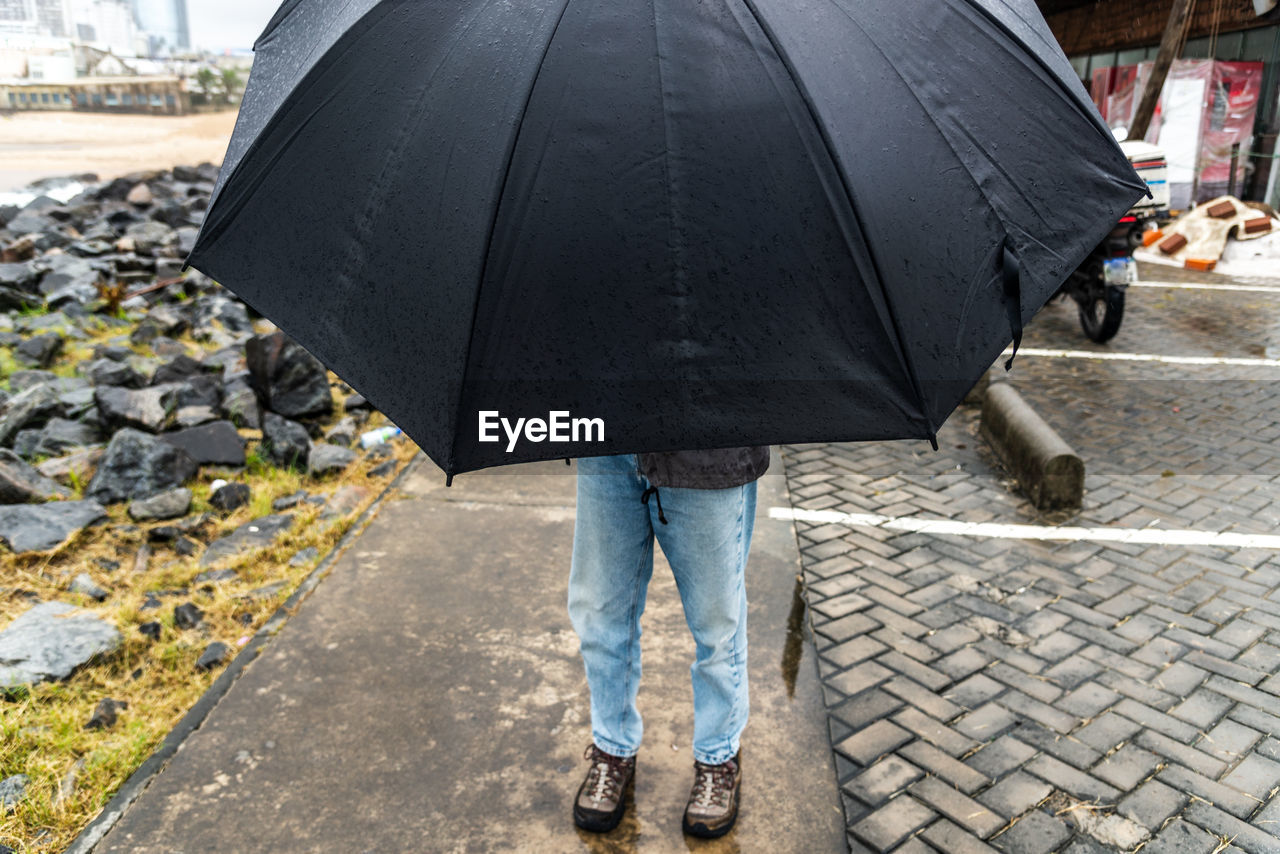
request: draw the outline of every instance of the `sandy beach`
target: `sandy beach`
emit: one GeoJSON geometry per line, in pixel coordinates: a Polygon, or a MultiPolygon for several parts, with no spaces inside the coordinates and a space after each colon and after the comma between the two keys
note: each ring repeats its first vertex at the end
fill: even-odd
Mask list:
{"type": "Polygon", "coordinates": [[[238,114],[233,110],[180,117],[64,112],[0,114],[0,192],[20,189],[32,180],[48,177],[95,171],[102,181],[135,171],[204,162],[221,163],[238,114]]]}

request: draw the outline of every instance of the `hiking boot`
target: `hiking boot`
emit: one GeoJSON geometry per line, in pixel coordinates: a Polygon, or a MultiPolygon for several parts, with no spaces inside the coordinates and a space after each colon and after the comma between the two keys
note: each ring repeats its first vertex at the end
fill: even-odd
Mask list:
{"type": "Polygon", "coordinates": [[[683,831],[696,837],[711,838],[722,836],[733,827],[738,813],[741,777],[740,752],[731,759],[719,765],[708,765],[695,761],[695,778],[683,819],[683,831]]]}
{"type": "Polygon", "coordinates": [[[616,757],[601,750],[592,743],[587,749],[583,756],[592,762],[586,776],[578,791],[574,804],[573,813],[575,824],[582,829],[594,832],[608,832],[618,825],[625,810],[625,795],[633,783],[636,762],[635,757],[616,757]]]}

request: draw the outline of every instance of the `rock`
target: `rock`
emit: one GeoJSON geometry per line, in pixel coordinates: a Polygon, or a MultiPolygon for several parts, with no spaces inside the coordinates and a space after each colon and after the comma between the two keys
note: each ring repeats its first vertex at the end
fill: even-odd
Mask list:
{"type": "Polygon", "coordinates": [[[14,349],[14,358],[21,363],[44,368],[51,364],[63,348],[63,337],[56,333],[51,332],[28,339],[14,349]]]}
{"type": "Polygon", "coordinates": [[[52,550],[80,529],[106,519],[106,510],[94,500],[79,501],[55,501],[39,505],[13,505],[0,507],[0,539],[15,553],[52,550]]]}
{"type": "Polygon", "coordinates": [[[218,419],[218,414],[212,407],[201,405],[181,406],[175,413],[174,420],[175,425],[181,428],[195,427],[218,419]]]}
{"type": "Polygon", "coordinates": [[[206,671],[211,669],[221,663],[227,656],[229,652],[229,648],[225,643],[219,642],[214,642],[208,645],[195,664],[196,669],[202,671],[206,671]]]}
{"type": "Polygon", "coordinates": [[[227,384],[224,390],[223,398],[220,407],[221,412],[236,425],[243,428],[260,429],[263,424],[261,409],[256,394],[246,383],[227,384]]]}
{"type": "Polygon", "coordinates": [[[318,547],[310,546],[300,550],[292,556],[289,562],[289,567],[298,567],[303,566],[314,560],[319,554],[318,547]]]}
{"type": "Polygon", "coordinates": [[[40,263],[48,266],[48,272],[41,278],[38,289],[41,294],[49,295],[70,290],[93,295],[97,294],[95,283],[102,279],[110,267],[101,261],[93,261],[67,254],[43,256],[40,263]]]}
{"type": "Polygon", "coordinates": [[[226,581],[237,580],[238,574],[234,569],[216,569],[201,572],[193,579],[192,584],[197,585],[207,584],[210,585],[226,581]]]}
{"type": "Polygon", "coordinates": [[[183,449],[199,465],[211,464],[235,466],[242,466],[246,463],[245,450],[245,443],[231,421],[222,420],[160,435],[161,440],[183,449]]]}
{"type": "Polygon", "coordinates": [[[149,542],[172,542],[178,539],[183,533],[181,528],[176,525],[161,525],[148,529],[147,534],[149,542]]]}
{"type": "Polygon", "coordinates": [[[131,204],[140,207],[147,207],[153,204],[154,198],[150,189],[146,183],[138,183],[132,187],[126,196],[126,201],[131,204]]]}
{"type": "Polygon", "coordinates": [[[332,444],[348,447],[354,442],[356,430],[356,423],[353,417],[344,417],[337,423],[324,432],[324,436],[326,441],[332,444]]]}
{"type": "Polygon", "coordinates": [[[372,407],[363,395],[356,393],[347,397],[344,402],[344,411],[370,410],[372,407]]]}
{"type": "Polygon", "coordinates": [[[26,786],[30,778],[25,774],[15,774],[0,780],[0,811],[6,814],[14,811],[18,803],[26,798],[26,786]]]}
{"type": "Polygon", "coordinates": [[[95,386],[117,386],[135,389],[144,388],[148,383],[147,378],[128,363],[104,357],[96,360],[88,365],[83,371],[95,386]]]}
{"type": "Polygon", "coordinates": [[[69,591],[83,594],[92,598],[98,601],[103,601],[110,595],[109,591],[97,585],[93,578],[87,573],[83,573],[76,574],[69,587],[69,591]]]}
{"type": "Polygon", "coordinates": [[[217,509],[228,513],[249,503],[251,493],[249,486],[243,483],[227,483],[212,493],[209,498],[209,504],[217,509]]]}
{"type": "Polygon", "coordinates": [[[194,460],[182,449],[143,432],[126,427],[116,432],[108,446],[85,492],[86,496],[102,503],[111,503],[137,498],[144,498],[182,484],[196,473],[198,467],[194,460]]]}
{"type": "Polygon", "coordinates": [[[107,572],[113,572],[120,568],[120,563],[117,561],[102,557],[94,557],[94,563],[107,572]]]}
{"type": "Polygon", "coordinates": [[[94,445],[98,437],[97,431],[90,425],[77,421],[54,417],[38,432],[33,450],[35,455],[46,456],[58,456],[74,450],[78,450],[94,445]]]}
{"type": "Polygon", "coordinates": [[[163,603],[154,593],[149,591],[144,593],[144,602],[139,606],[139,610],[149,610],[161,607],[163,603]]]}
{"type": "Polygon", "coordinates": [[[329,498],[320,512],[320,518],[327,519],[350,515],[370,494],[370,489],[353,485],[344,485],[335,491],[329,498]]]}
{"type": "Polygon", "coordinates": [[[272,509],[278,512],[289,509],[295,506],[306,498],[308,494],[305,490],[300,490],[292,494],[274,499],[272,503],[272,509]]]}
{"type": "Polygon", "coordinates": [[[58,497],[69,497],[69,491],[43,475],[19,458],[17,454],[7,449],[0,449],[0,504],[20,504],[45,500],[58,497]]]}
{"type": "Polygon", "coordinates": [[[382,442],[373,446],[365,455],[365,459],[370,461],[383,458],[388,458],[394,456],[394,450],[390,443],[386,442],[382,442]]]}
{"type": "Polygon", "coordinates": [[[195,555],[199,549],[199,544],[194,540],[185,536],[179,536],[174,542],[173,547],[175,552],[180,556],[187,557],[195,555]]]}
{"type": "Polygon", "coordinates": [[[91,353],[95,359],[108,359],[113,361],[122,362],[126,361],[135,355],[132,349],[122,344],[112,344],[109,343],[96,345],[91,353]]]}
{"type": "Polygon", "coordinates": [[[58,379],[57,375],[50,371],[41,369],[21,369],[15,371],[9,376],[10,388],[12,392],[17,393],[44,383],[52,383],[58,379]]]}
{"type": "Polygon", "coordinates": [[[269,459],[278,465],[302,470],[307,468],[311,449],[311,442],[305,427],[298,423],[282,417],[272,412],[264,412],[263,417],[263,429],[262,449],[269,459]]]}
{"type": "Polygon", "coordinates": [[[250,375],[250,383],[267,409],[289,418],[323,414],[331,411],[333,403],[326,370],[321,362],[282,332],[277,331],[268,335],[252,336],[246,343],[246,359],[250,375]]]}
{"type": "Polygon", "coordinates": [[[100,447],[92,447],[42,462],[36,466],[37,471],[44,476],[65,483],[71,483],[73,471],[75,478],[83,482],[91,479],[104,453],[104,449],[100,447]]]}
{"type": "Polygon", "coordinates": [[[172,386],[155,387],[140,389],[130,389],[114,386],[98,386],[94,392],[94,400],[103,421],[111,430],[122,426],[134,427],[154,433],[163,430],[171,419],[173,411],[177,408],[177,392],[172,386]]]}
{"type": "Polygon", "coordinates": [[[293,516],[272,514],[244,523],[231,533],[213,542],[206,550],[198,562],[201,567],[208,566],[220,560],[251,550],[269,546],[293,524],[293,516]]]}
{"type": "Polygon", "coordinates": [[[238,301],[216,294],[201,296],[195,300],[192,321],[192,336],[198,340],[210,339],[219,329],[236,334],[253,332],[252,324],[244,305],[238,301]]]}
{"type": "Polygon", "coordinates": [[[51,383],[43,383],[20,392],[9,400],[3,416],[0,416],[0,445],[9,446],[17,432],[23,428],[41,426],[52,416],[59,413],[62,407],[57,389],[51,383]]]}
{"type": "MultiPolygon", "coordinates": [[[[261,600],[268,599],[272,597],[286,586],[286,582],[282,581],[276,581],[250,591],[244,595],[248,598],[261,600]]],[[[291,559],[290,565],[295,565],[291,559]]],[[[296,559],[297,555],[293,557],[296,559]]]]}
{"type": "MultiPolygon", "coordinates": [[[[77,778],[87,761],[87,757],[81,756],[72,765],[59,780],[58,790],[53,801],[55,806],[64,804],[74,796],[77,788],[77,778]]],[[[0,854],[5,854],[4,850],[0,850],[0,854]]]]}
{"type": "Polygon", "coordinates": [[[177,236],[174,229],[162,223],[150,220],[131,225],[126,229],[124,237],[132,241],[134,251],[141,255],[152,255],[156,249],[173,244],[176,240],[177,236]]]}
{"type": "Polygon", "coordinates": [[[0,286],[30,293],[34,293],[37,289],[40,276],[33,261],[24,263],[0,263],[0,286]]]}
{"type": "Polygon", "coordinates": [[[157,384],[169,382],[178,382],[203,373],[203,369],[201,363],[184,354],[176,356],[156,370],[152,380],[152,384],[157,384]]]}
{"type": "Polygon", "coordinates": [[[174,607],[173,615],[174,625],[180,629],[189,629],[199,626],[203,617],[203,611],[193,603],[187,602],[174,607]]]}
{"type": "Polygon", "coordinates": [[[321,442],[312,444],[308,460],[308,472],[315,477],[321,477],[327,474],[341,471],[354,461],[357,455],[353,450],[346,448],[321,442]]]}
{"type": "Polygon", "coordinates": [[[67,603],[54,601],[37,604],[12,621],[0,634],[0,686],[12,688],[19,685],[55,679],[64,679],[95,656],[115,651],[123,641],[120,632],[110,623],[86,613],[76,613],[79,609],[67,603]]]}
{"type": "Polygon", "coordinates": [[[128,707],[128,702],[104,697],[96,706],[89,720],[84,724],[84,729],[105,729],[113,727],[117,720],[117,712],[128,707]]]}
{"type": "Polygon", "coordinates": [[[145,498],[132,501],[127,509],[130,517],[138,521],[161,520],[176,518],[183,516],[189,511],[192,499],[192,491],[185,487],[176,487],[145,498]]]}
{"type": "Polygon", "coordinates": [[[91,386],[84,388],[61,392],[57,399],[61,407],[62,415],[69,419],[80,421],[94,426],[101,425],[101,419],[97,409],[94,397],[94,390],[91,386]]]}
{"type": "Polygon", "coordinates": [[[397,471],[398,461],[394,460],[387,460],[372,468],[366,473],[366,477],[373,478],[384,477],[393,474],[397,471]]]}
{"type": "Polygon", "coordinates": [[[222,388],[219,378],[209,375],[197,375],[184,380],[153,386],[157,389],[170,388],[176,392],[176,407],[200,405],[214,408],[220,405],[222,394],[222,388]]]}
{"type": "MultiPolygon", "coordinates": [[[[162,627],[158,621],[150,621],[139,625],[139,631],[144,635],[156,641],[160,638],[162,627]]],[[[153,597],[139,609],[158,607],[161,604],[159,599],[153,597]]]]}

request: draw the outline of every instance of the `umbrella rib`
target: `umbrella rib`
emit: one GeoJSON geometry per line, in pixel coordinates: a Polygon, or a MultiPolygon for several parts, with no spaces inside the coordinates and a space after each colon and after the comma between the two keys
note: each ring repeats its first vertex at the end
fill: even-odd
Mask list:
{"type": "Polygon", "coordinates": [[[819,117],[816,106],[789,56],[756,6],[756,0],[742,0],[743,5],[751,15],[790,77],[817,133],[827,156],[831,161],[870,262],[875,281],[889,323],[885,326],[885,317],[880,318],[886,334],[910,383],[931,441],[936,443],[936,428],[931,417],[919,379],[905,344],[905,338],[899,324],[875,254],[866,238],[866,229],[849,183],[825,126],[819,117]]]}
{"type": "Polygon", "coordinates": [[[506,189],[511,174],[515,151],[522,131],[529,106],[546,58],[555,39],[571,0],[562,0],[561,9],[544,46],[535,72],[526,92],[519,116],[507,147],[505,168],[493,208],[493,212],[484,244],[485,250],[476,286],[469,332],[466,341],[466,351],[463,361],[463,371],[457,395],[448,457],[445,468],[447,486],[451,485],[454,474],[458,429],[457,421],[461,416],[471,363],[471,350],[475,334],[481,292],[487,274],[492,242],[506,189]]]}

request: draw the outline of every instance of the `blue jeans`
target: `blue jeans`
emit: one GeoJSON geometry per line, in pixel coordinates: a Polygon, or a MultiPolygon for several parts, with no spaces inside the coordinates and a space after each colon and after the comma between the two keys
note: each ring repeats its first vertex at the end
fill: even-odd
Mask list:
{"type": "Polygon", "coordinates": [[[660,523],[658,501],[641,502],[649,483],[639,472],[634,454],[578,459],[577,510],[568,594],[569,616],[579,639],[590,691],[592,731],[595,746],[615,756],[634,756],[641,743],[642,721],[635,702],[641,674],[640,621],[653,568],[655,534],[672,569],[696,650],[691,670],[694,705],[693,756],[700,762],[717,765],[735,756],[748,715],[745,569],[755,513],[756,482],[726,489],[661,488],[657,496],[668,524],[660,523]]]}

